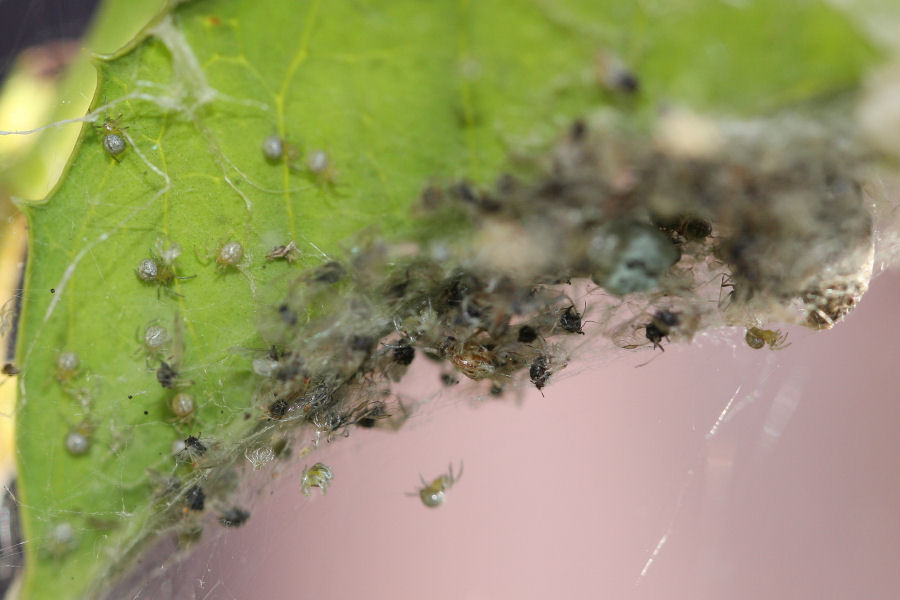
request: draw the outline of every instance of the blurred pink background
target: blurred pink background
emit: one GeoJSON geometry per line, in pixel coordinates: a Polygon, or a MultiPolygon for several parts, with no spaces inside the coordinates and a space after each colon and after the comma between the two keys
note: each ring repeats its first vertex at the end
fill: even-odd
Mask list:
{"type": "Polygon", "coordinates": [[[349,598],[486,600],[516,598],[715,599],[900,598],[900,401],[900,317],[900,272],[878,277],[856,312],[829,333],[791,329],[791,347],[779,352],[748,349],[739,330],[700,337],[692,346],[670,345],[664,354],[643,368],[632,368],[652,355],[641,353],[552,382],[542,395],[528,388],[521,406],[509,399],[476,405],[460,393],[444,395],[414,416],[399,433],[361,431],[280,468],[280,475],[246,500],[254,515],[243,529],[225,532],[215,525],[198,553],[146,588],[140,597],[159,597],[217,599],[349,598]],[[431,479],[464,460],[466,470],[441,507],[431,510],[404,493],[416,491],[419,473],[431,479]],[[336,476],[326,496],[304,497],[299,490],[300,470],[318,460],[331,465],[336,476]]]}

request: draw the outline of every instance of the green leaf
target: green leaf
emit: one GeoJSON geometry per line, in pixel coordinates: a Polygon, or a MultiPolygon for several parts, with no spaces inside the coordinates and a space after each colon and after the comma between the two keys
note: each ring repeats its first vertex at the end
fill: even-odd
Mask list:
{"type": "Polygon", "coordinates": [[[255,382],[245,350],[260,348],[259,311],[278,304],[299,270],[342,255],[342,244],[367,227],[393,239],[418,235],[407,210],[428,182],[467,179],[488,184],[512,167],[509,154],[528,155],[554,139],[573,118],[612,103],[647,119],[663,101],[728,112],[765,110],[851,88],[876,53],[841,15],[819,2],[688,3],[575,0],[328,2],[206,0],[183,4],[150,27],[148,36],[115,58],[97,61],[101,81],[93,103],[102,118],[86,126],[65,177],[46,202],[28,207],[30,252],[18,355],[22,366],[17,443],[28,569],[22,598],[76,598],[97,593],[105,577],[121,569],[171,516],[155,495],[161,482],[149,473],[189,473],[190,465],[175,466],[171,444],[193,433],[214,441],[223,458],[265,418],[262,407],[252,405],[255,382]],[[178,365],[198,405],[193,423],[178,423],[168,406],[176,390],[163,389],[138,337],[151,322],[165,327],[185,348],[178,365]],[[596,84],[594,58],[603,49],[615,52],[639,72],[645,91],[633,102],[623,101],[596,84]],[[163,288],[140,281],[135,271],[159,240],[180,244],[183,254],[173,263],[180,278],[163,288]],[[130,146],[115,160],[105,152],[98,127],[105,116],[116,121],[130,146]],[[240,241],[246,254],[239,270],[217,268],[210,255],[227,240],[240,241]],[[298,158],[269,163],[262,154],[262,141],[273,133],[297,148],[298,158]],[[76,457],[66,452],[65,436],[80,424],[90,424],[88,453],[76,457]],[[294,240],[301,251],[300,264],[264,260],[271,248],[294,240]],[[303,159],[317,149],[325,152],[331,167],[326,175],[311,173],[303,159]],[[62,352],[76,352],[81,364],[75,373],[57,367],[62,352]]]}

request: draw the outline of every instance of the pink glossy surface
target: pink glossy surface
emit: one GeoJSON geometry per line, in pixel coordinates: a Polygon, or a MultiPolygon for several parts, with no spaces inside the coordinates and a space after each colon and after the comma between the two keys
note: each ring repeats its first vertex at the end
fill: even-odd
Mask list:
{"type": "Polygon", "coordinates": [[[510,400],[476,406],[457,396],[441,398],[397,434],[362,431],[284,469],[275,484],[263,488],[249,504],[254,514],[246,528],[214,535],[191,562],[174,568],[172,598],[458,599],[603,598],[627,599],[900,598],[900,434],[900,375],[900,275],[893,273],[877,279],[858,310],[833,331],[819,334],[798,329],[791,332],[792,346],[780,352],[748,349],[737,331],[700,340],[690,347],[672,347],[648,366],[633,368],[647,353],[550,384],[544,397],[529,389],[521,406],[510,400]],[[419,472],[431,479],[463,459],[466,471],[441,508],[427,509],[403,493],[416,490],[419,472]],[[297,486],[302,466],[320,459],[332,466],[336,477],[326,496],[302,497],[297,486]],[[731,398],[730,410],[712,431],[731,398]]]}

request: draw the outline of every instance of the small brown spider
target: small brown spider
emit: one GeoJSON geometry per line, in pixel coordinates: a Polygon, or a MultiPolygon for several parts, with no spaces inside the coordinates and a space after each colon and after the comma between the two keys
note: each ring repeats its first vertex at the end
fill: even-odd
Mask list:
{"type": "Polygon", "coordinates": [[[283,258],[289,263],[292,263],[299,258],[300,252],[294,241],[292,240],[287,244],[274,247],[266,256],[266,260],[271,261],[283,258]]]}

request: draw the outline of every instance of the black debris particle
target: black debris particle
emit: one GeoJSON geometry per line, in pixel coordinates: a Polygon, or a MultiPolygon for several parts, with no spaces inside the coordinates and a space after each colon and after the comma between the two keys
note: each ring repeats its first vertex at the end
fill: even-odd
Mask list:
{"type": "Polygon", "coordinates": [[[537,339],[538,335],[536,329],[528,325],[524,325],[518,329],[517,341],[521,343],[529,344],[533,342],[537,339]]]}
{"type": "Polygon", "coordinates": [[[20,373],[20,370],[14,363],[8,362],[2,365],[2,374],[9,376],[13,376],[20,373]]]}
{"type": "Polygon", "coordinates": [[[161,386],[167,389],[174,389],[178,376],[178,374],[174,367],[162,360],[160,366],[157,370],[156,374],[157,380],[161,386]]]}
{"type": "Polygon", "coordinates": [[[281,304],[278,309],[278,311],[282,321],[289,326],[293,327],[297,325],[298,320],[298,316],[296,312],[292,310],[287,304],[281,304]]]}
{"type": "Polygon", "coordinates": [[[326,284],[333,284],[339,282],[344,276],[346,271],[340,263],[335,261],[331,261],[322,265],[315,270],[313,276],[314,281],[326,284]]]}
{"type": "Polygon", "coordinates": [[[549,370],[549,365],[547,357],[543,356],[537,356],[532,363],[529,369],[530,380],[539,391],[545,386],[550,375],[549,370]]]}
{"type": "Polygon", "coordinates": [[[194,455],[198,456],[202,456],[206,453],[207,449],[206,445],[201,442],[200,439],[194,436],[188,436],[184,441],[187,450],[194,455]]]}
{"type": "Polygon", "coordinates": [[[413,362],[415,356],[415,350],[412,346],[406,345],[400,345],[393,349],[393,359],[396,364],[404,366],[409,365],[413,362]]]}
{"type": "Polygon", "coordinates": [[[200,486],[195,485],[188,488],[185,494],[185,503],[188,510],[199,511],[203,511],[205,506],[206,494],[200,486]]]}
{"type": "Polygon", "coordinates": [[[226,528],[236,528],[241,526],[249,520],[250,516],[250,512],[239,507],[235,506],[223,512],[219,518],[219,523],[226,528]]]}

